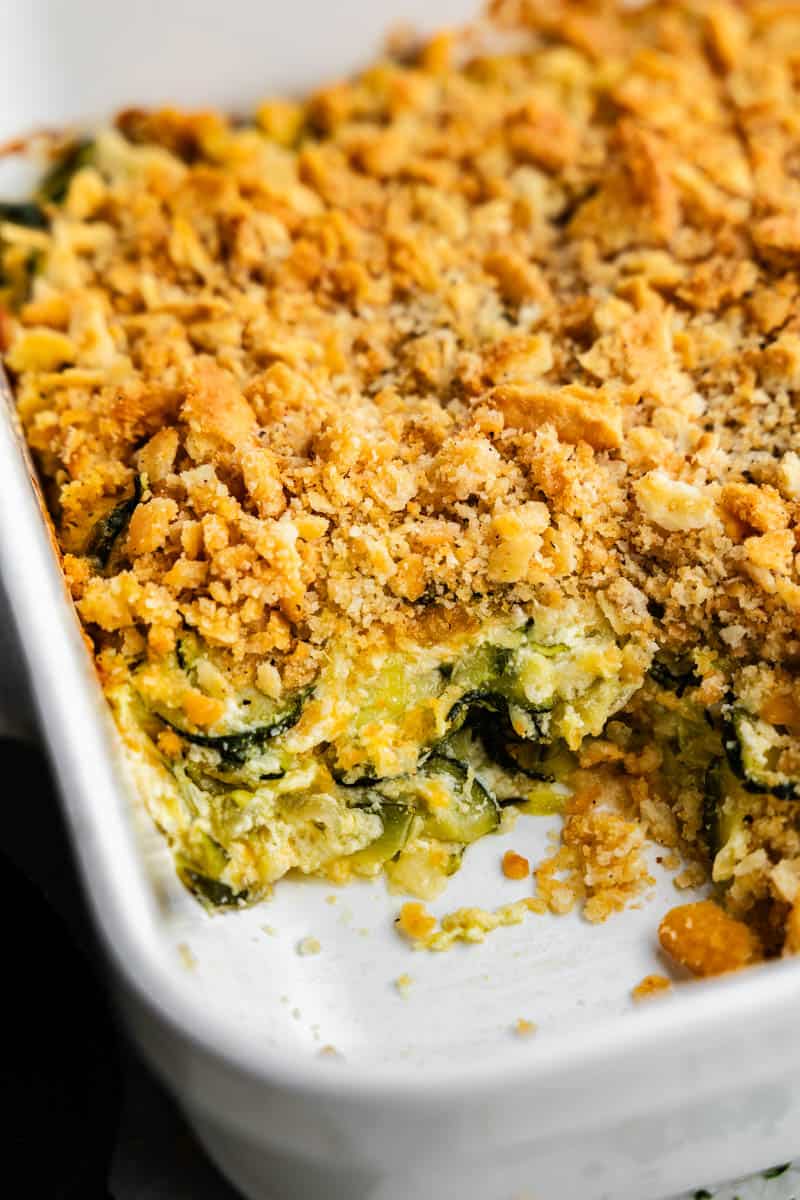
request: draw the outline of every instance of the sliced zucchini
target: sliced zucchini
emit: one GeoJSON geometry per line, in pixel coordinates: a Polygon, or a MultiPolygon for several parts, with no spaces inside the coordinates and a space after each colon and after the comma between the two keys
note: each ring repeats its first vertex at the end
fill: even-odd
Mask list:
{"type": "Polygon", "coordinates": [[[674,693],[681,698],[686,690],[698,686],[701,681],[695,670],[694,665],[691,660],[658,654],[651,662],[648,673],[655,682],[661,687],[674,693]]]}
{"type": "Polygon", "coordinates": [[[507,712],[507,703],[503,697],[495,693],[488,691],[473,690],[466,693],[453,704],[447,715],[447,735],[457,732],[465,723],[473,710],[480,710],[500,716],[505,716],[507,712]]]}
{"type": "MultiPolygon", "coordinates": [[[[253,687],[240,689],[228,702],[217,732],[206,733],[190,727],[180,701],[187,688],[198,688],[198,670],[203,662],[214,664],[207,646],[195,633],[186,633],[179,641],[171,661],[162,666],[149,663],[133,677],[137,692],[150,711],[189,743],[217,751],[225,766],[232,769],[242,768],[253,756],[263,753],[268,744],[297,723],[312,689],[306,687],[276,702],[253,687]]],[[[264,768],[267,776],[278,777],[287,765],[279,759],[264,768]]],[[[247,785],[259,783],[256,778],[244,781],[247,785]]]]}
{"type": "Polygon", "coordinates": [[[253,771],[248,769],[252,764],[252,759],[241,766],[222,762],[218,765],[189,759],[185,764],[186,774],[195,785],[205,791],[219,795],[245,790],[253,792],[262,784],[283,778],[287,771],[280,767],[276,759],[276,770],[253,771]]]}
{"type": "Polygon", "coordinates": [[[424,821],[422,831],[424,835],[444,841],[468,844],[496,829],[499,823],[500,811],[495,799],[476,777],[470,768],[455,760],[438,753],[430,756],[422,767],[412,776],[384,782],[381,789],[383,794],[405,801],[418,810],[424,821]]]}
{"type": "Polygon", "coordinates": [[[509,726],[489,720],[481,720],[476,727],[489,757],[493,762],[513,775],[522,775],[530,779],[550,783],[555,782],[555,777],[547,765],[546,760],[551,748],[540,740],[524,740],[519,738],[509,726]]]}
{"type": "Polygon", "coordinates": [[[724,761],[721,757],[711,763],[706,772],[703,792],[702,827],[709,853],[713,859],[723,844],[721,829],[721,811],[724,798],[723,783],[724,761]]]}
{"type": "Polygon", "coordinates": [[[131,517],[139,502],[142,494],[142,483],[138,474],[134,479],[134,490],[132,495],[116,505],[102,518],[94,526],[87,545],[86,554],[98,560],[102,568],[107,566],[118,540],[128,525],[131,517]]]}
{"type": "Polygon", "coordinates": [[[186,887],[211,907],[217,908],[226,907],[238,907],[248,902],[249,895],[246,891],[237,893],[223,882],[201,874],[189,867],[178,863],[177,869],[179,877],[186,887]]]}
{"type": "Polygon", "coordinates": [[[228,855],[221,845],[206,834],[198,833],[192,839],[190,850],[191,857],[186,854],[176,854],[176,869],[179,877],[186,887],[209,905],[215,907],[226,907],[237,906],[246,902],[248,898],[247,891],[237,892],[219,879],[228,862],[228,855]]]}
{"type": "Polygon", "coordinates": [[[0,202],[0,222],[6,222],[32,229],[46,230],[49,225],[48,218],[40,206],[33,202],[0,202]]]}
{"type": "Polygon", "coordinates": [[[421,835],[443,841],[466,845],[497,829],[501,812],[494,798],[469,769],[459,762],[436,753],[413,775],[380,781],[357,799],[350,798],[351,806],[371,809],[379,813],[384,825],[383,833],[369,846],[351,857],[350,861],[370,866],[396,856],[408,841],[414,816],[419,816],[418,831],[421,835]]]}
{"type": "Polygon", "coordinates": [[[523,654],[539,653],[550,659],[567,648],[562,646],[542,646],[528,639],[521,639],[519,645],[514,648],[489,643],[481,645],[469,656],[455,665],[451,675],[451,686],[467,685],[465,692],[452,706],[448,714],[448,733],[453,732],[462,726],[471,712],[477,710],[498,715],[520,730],[523,736],[537,738],[543,737],[547,719],[544,715],[551,710],[555,702],[555,695],[540,704],[532,704],[528,699],[522,685],[520,675],[523,668],[523,654]]]}
{"type": "Polygon", "coordinates": [[[158,717],[183,738],[195,745],[206,747],[217,751],[224,762],[234,765],[243,765],[251,755],[263,749],[265,745],[291,728],[299,719],[309,691],[305,690],[288,697],[281,706],[276,705],[271,722],[244,730],[216,735],[202,734],[190,731],[181,723],[176,723],[172,716],[167,717],[164,710],[154,709],[158,717]]]}
{"type": "Polygon", "coordinates": [[[414,816],[414,810],[407,805],[394,803],[374,795],[372,800],[364,806],[379,813],[382,823],[382,831],[375,840],[361,850],[349,856],[347,861],[357,868],[375,868],[396,857],[402,850],[408,840],[414,816]]]}
{"type": "Polygon", "coordinates": [[[38,196],[44,202],[61,204],[66,197],[72,178],[81,168],[90,164],[94,156],[94,144],[92,140],[84,139],[72,143],[39,183],[38,196]]]}
{"type": "Polygon", "coordinates": [[[724,724],[723,745],[731,768],[746,790],[755,793],[768,793],[780,799],[800,799],[800,776],[787,772],[783,760],[787,758],[800,762],[800,740],[787,733],[781,733],[779,729],[741,707],[735,706],[724,724]]]}

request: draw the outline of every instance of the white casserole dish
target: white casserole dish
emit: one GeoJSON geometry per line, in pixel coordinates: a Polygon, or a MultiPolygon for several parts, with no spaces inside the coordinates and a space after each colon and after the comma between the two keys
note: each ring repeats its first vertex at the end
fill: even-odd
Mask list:
{"type": "MultiPolygon", "coordinates": [[[[143,1051],[176,1096],[218,1164],[247,1196],[339,1200],[511,1200],[555,1198],[647,1200],[788,1159],[800,1146],[800,1043],[794,1033],[800,993],[800,962],[777,963],[736,978],[683,988],[666,1000],[633,1008],[629,989],[658,965],[654,934],[659,914],[675,900],[671,880],[661,873],[654,901],[594,929],[579,919],[530,916],[525,925],[496,932],[482,947],[458,947],[444,956],[413,954],[391,929],[399,903],[380,883],[353,885],[328,904],[333,889],[317,882],[282,882],[271,904],[212,918],[179,886],[167,851],[126,783],[119,746],[58,570],[9,402],[0,408],[0,568],[29,671],[41,727],[56,769],[83,877],[109,956],[120,1005],[143,1051]],[[519,1016],[537,1022],[537,1036],[521,1039],[511,1031],[519,1016]],[[321,942],[320,954],[299,956],[297,943],[311,934],[321,942]],[[404,997],[393,982],[405,973],[414,979],[404,997]]],[[[473,0],[339,0],[334,9],[316,0],[296,0],[292,6],[243,0],[124,4],[118,0],[30,0],[5,7],[0,55],[0,141],[38,125],[101,117],[126,104],[166,101],[244,108],[265,92],[303,88],[365,60],[386,28],[403,18],[427,27],[473,15],[473,0]]],[[[513,834],[475,846],[435,912],[470,902],[493,908],[523,891],[502,878],[496,864],[506,847],[539,858],[554,822],[523,817],[513,834]]]]}

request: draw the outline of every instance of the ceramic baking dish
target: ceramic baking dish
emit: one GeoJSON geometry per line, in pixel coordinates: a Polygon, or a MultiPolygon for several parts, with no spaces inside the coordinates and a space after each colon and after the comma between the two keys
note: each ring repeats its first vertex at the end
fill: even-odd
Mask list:
{"type": "MultiPolygon", "coordinates": [[[[659,871],[655,898],[597,928],[571,917],[530,916],[525,925],[498,931],[482,946],[459,947],[443,955],[415,954],[392,931],[399,903],[378,881],[334,892],[325,883],[285,881],[272,901],[250,910],[211,918],[178,884],[168,854],[126,781],[120,748],[66,594],[6,387],[0,411],[0,566],[14,624],[22,644],[42,733],[57,773],[77,858],[107,953],[121,1008],[143,1051],[177,1098],[214,1158],[246,1196],[339,1200],[534,1200],[649,1200],[786,1159],[800,1147],[800,1040],[794,1034],[800,995],[800,961],[775,964],[723,981],[685,986],[667,999],[634,1008],[629,990],[648,971],[658,969],[654,935],[659,913],[675,901],[671,880],[659,871]],[[523,1038],[513,1032],[518,1017],[537,1023],[536,1036],[523,1038]],[[297,953],[306,937],[318,939],[319,954],[297,953]]],[[[5,7],[0,63],[0,141],[38,125],[100,117],[127,103],[169,101],[245,108],[262,93],[301,88],[355,65],[372,51],[386,28],[403,19],[428,27],[473,15],[470,0],[337,0],[189,2],[91,0],[32,0],[5,7]]],[[[473,902],[491,907],[514,898],[496,863],[509,845],[534,859],[542,854],[555,819],[522,818],[513,834],[479,842],[435,911],[473,902]]],[[[0,192],[21,186],[11,159],[0,177],[0,192]]]]}

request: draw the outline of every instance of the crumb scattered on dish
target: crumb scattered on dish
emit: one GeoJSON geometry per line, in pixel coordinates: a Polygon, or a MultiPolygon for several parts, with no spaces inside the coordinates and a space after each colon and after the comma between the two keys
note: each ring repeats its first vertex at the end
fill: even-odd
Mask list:
{"type": "Polygon", "coordinates": [[[444,915],[439,922],[421,904],[410,902],[404,905],[396,922],[397,929],[410,940],[414,948],[439,952],[449,949],[457,942],[476,943],[483,942],[489,933],[501,927],[521,924],[529,912],[541,913],[545,911],[544,903],[532,897],[527,897],[488,911],[478,907],[464,907],[444,915]]]}
{"type": "Polygon", "coordinates": [[[631,997],[637,1002],[645,1000],[672,989],[672,981],[664,975],[653,973],[646,976],[631,990],[631,997]]]}
{"type": "Polygon", "coordinates": [[[511,880],[520,880],[526,878],[530,873],[530,864],[528,859],[512,850],[508,850],[503,854],[502,865],[502,870],[505,877],[511,880]]]}
{"type": "Polygon", "coordinates": [[[407,999],[410,989],[415,981],[413,977],[407,973],[403,973],[395,979],[394,984],[395,988],[400,995],[407,999]]]}

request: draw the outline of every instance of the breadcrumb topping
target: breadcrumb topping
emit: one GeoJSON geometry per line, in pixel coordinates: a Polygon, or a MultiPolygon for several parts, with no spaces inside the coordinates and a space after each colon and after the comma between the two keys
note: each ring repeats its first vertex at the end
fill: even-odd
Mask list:
{"type": "Polygon", "coordinates": [[[268,692],[308,680],[329,638],[415,622],[420,601],[481,616],[531,600],[607,590],[630,622],[648,622],[646,602],[659,608],[659,639],[677,646],[720,645],[730,660],[784,662],[796,654],[800,589],[795,550],[800,485],[792,398],[800,383],[795,102],[798,21],[784,5],[690,1],[637,7],[497,0],[492,19],[519,47],[500,54],[470,48],[469,40],[439,38],[402,62],[390,58],[299,103],[267,101],[248,128],[215,113],[127,111],[97,141],[93,162],[76,172],[49,232],[3,226],[4,240],[42,258],[30,298],[18,308],[8,351],[26,434],[45,472],[70,584],[106,674],[119,654],[168,654],[181,625],[192,626],[268,692]],[[147,481],[113,570],[101,571],[85,555],[97,517],[130,492],[137,474],[147,481]]]}

